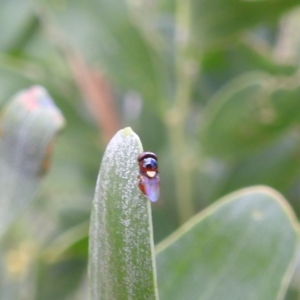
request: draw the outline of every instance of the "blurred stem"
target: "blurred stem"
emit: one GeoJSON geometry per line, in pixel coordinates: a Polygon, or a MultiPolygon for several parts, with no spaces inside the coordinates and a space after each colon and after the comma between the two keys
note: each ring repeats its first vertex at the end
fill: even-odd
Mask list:
{"type": "Polygon", "coordinates": [[[193,65],[193,61],[189,58],[190,38],[190,0],[177,0],[176,31],[176,53],[175,60],[176,80],[175,103],[168,113],[168,127],[169,135],[173,157],[175,170],[174,174],[175,178],[178,216],[181,224],[192,216],[195,212],[193,203],[192,186],[192,174],[193,170],[192,166],[189,162],[189,147],[186,133],[185,132],[185,124],[188,117],[190,105],[192,87],[195,74],[193,65]]]}

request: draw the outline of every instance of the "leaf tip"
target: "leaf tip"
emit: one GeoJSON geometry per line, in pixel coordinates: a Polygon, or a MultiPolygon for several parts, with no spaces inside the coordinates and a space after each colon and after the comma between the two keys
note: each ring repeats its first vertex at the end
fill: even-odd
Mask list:
{"type": "Polygon", "coordinates": [[[131,127],[127,127],[123,129],[122,128],[121,133],[125,136],[132,135],[134,133],[131,127]]]}
{"type": "Polygon", "coordinates": [[[130,137],[130,136],[134,138],[137,142],[141,153],[143,150],[142,144],[138,135],[133,131],[131,127],[126,127],[122,129],[118,132],[124,137],[130,137]]]}

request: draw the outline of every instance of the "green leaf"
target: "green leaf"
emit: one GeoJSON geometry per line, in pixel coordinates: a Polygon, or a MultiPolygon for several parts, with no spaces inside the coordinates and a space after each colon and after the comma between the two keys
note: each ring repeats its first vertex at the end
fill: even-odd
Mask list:
{"type": "Polygon", "coordinates": [[[137,160],[138,154],[142,152],[142,145],[137,135],[129,127],[117,132],[107,147],[101,165],[97,183],[91,219],[90,232],[89,267],[91,300],[108,299],[157,299],[157,292],[156,288],[151,215],[150,201],[138,190],[138,167],[137,160]]]}
{"type": "Polygon", "coordinates": [[[241,42],[229,48],[219,48],[215,50],[206,51],[203,55],[201,62],[202,74],[205,78],[206,88],[203,96],[203,89],[200,81],[197,89],[201,96],[205,102],[208,100],[207,91],[209,91],[209,95],[215,91],[226,83],[240,75],[243,74],[260,70],[275,76],[292,76],[296,71],[296,66],[291,64],[284,64],[277,61],[272,56],[271,49],[266,49],[262,52],[255,42],[241,42]]]}
{"type": "MultiPolygon", "coordinates": [[[[78,288],[82,280],[86,274],[86,265],[88,245],[88,222],[85,222],[73,227],[69,230],[63,233],[50,243],[47,246],[40,256],[41,258],[38,262],[37,270],[36,299],[48,300],[49,299],[66,299],[71,296],[74,300],[74,293],[78,288]]],[[[89,298],[87,294],[85,298],[89,298]]]]}
{"type": "Polygon", "coordinates": [[[45,89],[39,86],[35,86],[26,91],[22,91],[16,95],[14,99],[8,104],[2,115],[0,147],[0,236],[1,236],[24,208],[33,199],[40,182],[49,167],[50,160],[54,141],[57,134],[64,124],[64,120],[59,110],[55,105],[45,89]]]}
{"type": "Polygon", "coordinates": [[[276,22],[281,15],[288,10],[298,5],[298,0],[283,0],[273,1],[269,0],[261,1],[249,1],[231,0],[227,1],[219,0],[192,0],[191,3],[192,31],[195,43],[200,46],[203,50],[211,47],[218,46],[224,42],[228,43],[242,34],[243,30],[262,24],[271,23],[276,22]]]}
{"type": "Polygon", "coordinates": [[[298,243],[298,233],[295,216],[283,198],[275,191],[266,187],[252,187],[229,195],[192,219],[165,241],[158,246],[157,260],[158,284],[161,299],[191,299],[210,300],[223,299],[268,300],[281,299],[287,287],[295,260],[296,250],[298,243]]]}
{"type": "Polygon", "coordinates": [[[235,190],[248,185],[263,184],[275,187],[280,190],[285,190],[291,186],[299,176],[299,168],[300,158],[298,157],[300,142],[299,136],[289,132],[280,139],[270,146],[240,162],[233,166],[230,172],[225,178],[226,182],[225,186],[227,192],[235,190]]]}
{"type": "Polygon", "coordinates": [[[20,42],[22,41],[24,42],[27,36],[30,35],[30,27],[31,20],[30,11],[31,9],[29,1],[13,0],[14,1],[4,2],[1,3],[0,18],[0,33],[1,37],[0,46],[0,50],[2,51],[6,49],[10,49],[9,50],[18,44],[22,47],[25,43],[20,42]],[[10,30],[7,29],[10,28],[10,30]]]}
{"type": "Polygon", "coordinates": [[[298,101],[300,93],[300,88],[294,84],[293,79],[272,77],[264,73],[251,73],[239,77],[228,84],[218,92],[207,107],[201,135],[201,141],[207,153],[223,156],[232,155],[243,155],[253,150],[261,147],[271,142],[283,132],[289,128],[294,122],[299,120],[300,114],[300,102],[298,101]]]}

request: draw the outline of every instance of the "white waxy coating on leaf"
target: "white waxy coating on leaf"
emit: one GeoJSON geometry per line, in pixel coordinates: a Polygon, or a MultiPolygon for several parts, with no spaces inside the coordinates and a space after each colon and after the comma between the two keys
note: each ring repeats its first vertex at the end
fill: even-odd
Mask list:
{"type": "Polygon", "coordinates": [[[142,195],[138,188],[138,168],[137,157],[143,150],[138,136],[129,128],[125,128],[117,133],[108,145],[102,161],[97,183],[91,220],[90,235],[90,255],[89,264],[91,300],[108,299],[157,299],[157,293],[155,281],[155,272],[153,255],[153,242],[150,204],[146,197],[142,195]]]}

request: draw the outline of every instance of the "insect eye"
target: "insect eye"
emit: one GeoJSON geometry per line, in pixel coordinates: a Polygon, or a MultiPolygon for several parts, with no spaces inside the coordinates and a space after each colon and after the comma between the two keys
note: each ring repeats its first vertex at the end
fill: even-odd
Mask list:
{"type": "Polygon", "coordinates": [[[144,161],[143,166],[144,168],[149,169],[153,169],[157,168],[157,163],[155,159],[151,158],[146,158],[144,161]]]}

